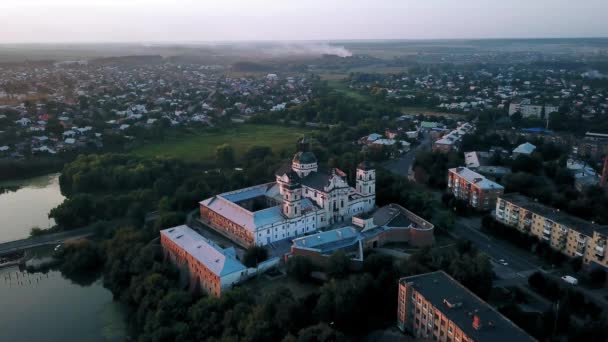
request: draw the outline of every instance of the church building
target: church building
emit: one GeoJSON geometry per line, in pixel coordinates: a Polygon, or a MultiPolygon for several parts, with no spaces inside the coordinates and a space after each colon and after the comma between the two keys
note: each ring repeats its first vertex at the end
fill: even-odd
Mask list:
{"type": "Polygon", "coordinates": [[[219,194],[200,202],[201,220],[219,232],[243,246],[265,245],[278,241],[302,236],[336,223],[349,222],[354,215],[371,212],[375,209],[375,171],[368,162],[363,162],[358,165],[356,172],[356,183],[354,188],[348,184],[346,174],[336,167],[326,171],[320,170],[315,156],[309,149],[309,142],[303,138],[291,163],[277,170],[275,182],[268,183],[219,194]]]}

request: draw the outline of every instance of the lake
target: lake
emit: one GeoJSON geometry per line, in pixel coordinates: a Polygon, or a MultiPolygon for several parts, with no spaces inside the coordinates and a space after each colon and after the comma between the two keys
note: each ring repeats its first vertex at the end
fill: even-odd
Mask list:
{"type": "MultiPolygon", "coordinates": [[[[57,270],[46,273],[29,273],[20,271],[17,266],[0,269],[0,337],[0,341],[21,341],[25,342],[50,341],[72,341],[117,342],[126,340],[126,318],[123,307],[113,300],[111,292],[103,287],[101,279],[86,283],[76,283],[64,277],[57,270]]],[[[0,242],[29,237],[31,227],[50,228],[54,223],[48,216],[49,211],[63,201],[59,185],[59,173],[18,181],[0,183],[0,188],[17,189],[0,194],[0,242]]],[[[28,255],[42,258],[50,256],[55,246],[46,246],[29,251],[28,255]]]]}
{"type": "Polygon", "coordinates": [[[54,225],[54,221],[48,218],[48,214],[50,210],[63,202],[64,198],[60,191],[59,182],[59,174],[51,174],[49,175],[23,180],[0,183],[0,188],[18,189],[15,191],[8,191],[0,194],[0,242],[10,241],[29,237],[30,231],[32,227],[37,227],[45,229],[54,225]]]}
{"type": "Polygon", "coordinates": [[[104,288],[99,280],[88,286],[81,286],[63,277],[60,272],[52,271],[45,274],[20,272],[17,266],[0,269],[0,337],[0,341],[21,341],[25,342],[46,341],[74,341],[113,342],[124,341],[126,336],[125,315],[121,306],[112,300],[112,294],[104,288]]]}

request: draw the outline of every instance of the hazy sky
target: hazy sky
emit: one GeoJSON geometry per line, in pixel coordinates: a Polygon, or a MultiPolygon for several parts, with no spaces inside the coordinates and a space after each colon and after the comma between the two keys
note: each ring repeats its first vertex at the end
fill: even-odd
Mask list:
{"type": "Polygon", "coordinates": [[[252,40],[319,40],[342,39],[415,39],[438,38],[553,37],[608,37],[608,0],[0,0],[0,43],[41,42],[142,42],[252,40]]]}

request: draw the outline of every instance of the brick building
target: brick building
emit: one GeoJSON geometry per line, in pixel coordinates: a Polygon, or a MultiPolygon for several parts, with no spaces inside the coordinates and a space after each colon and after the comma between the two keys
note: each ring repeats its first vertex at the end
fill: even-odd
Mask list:
{"type": "Polygon", "coordinates": [[[598,265],[604,268],[608,268],[608,259],[606,255],[608,236],[608,226],[601,226],[581,219],[539,203],[524,196],[516,194],[506,194],[499,197],[496,204],[496,211],[495,216],[498,221],[506,225],[514,227],[520,231],[534,236],[540,241],[545,241],[554,249],[559,251],[571,258],[578,257],[582,258],[583,263],[587,265],[598,265]]]}
{"type": "Polygon", "coordinates": [[[400,330],[413,334],[418,339],[446,342],[523,342],[536,340],[520,328],[443,271],[434,272],[402,278],[399,282],[397,325],[400,330]]]}
{"type": "Polygon", "coordinates": [[[363,248],[371,249],[379,247],[391,242],[405,242],[415,247],[431,246],[434,242],[434,225],[406,209],[396,204],[391,204],[378,209],[372,214],[362,214],[354,216],[352,220],[353,226],[345,227],[294,239],[291,249],[291,256],[305,256],[311,259],[317,265],[324,266],[332,253],[339,250],[343,251],[350,257],[353,264],[363,261],[363,248]]]}
{"type": "Polygon", "coordinates": [[[498,196],[504,193],[504,187],[497,183],[488,179],[482,175],[465,167],[452,168],[448,170],[448,190],[457,198],[466,202],[472,207],[478,210],[490,210],[494,208],[498,196]]]}
{"type": "Polygon", "coordinates": [[[160,231],[160,240],[164,256],[178,267],[183,275],[187,276],[191,291],[202,291],[219,298],[223,289],[228,288],[246,278],[247,268],[237,260],[234,248],[222,249],[211,241],[206,239],[187,226],[183,225],[160,231]]]}

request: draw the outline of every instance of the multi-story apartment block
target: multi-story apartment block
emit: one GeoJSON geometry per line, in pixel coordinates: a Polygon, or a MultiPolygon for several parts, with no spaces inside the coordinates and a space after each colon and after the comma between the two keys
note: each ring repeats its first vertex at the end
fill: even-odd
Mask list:
{"type": "Polygon", "coordinates": [[[504,187],[501,185],[488,179],[482,175],[464,167],[453,168],[448,170],[448,190],[457,198],[465,201],[474,208],[480,210],[490,210],[495,207],[496,198],[504,192],[504,187]]]}
{"type": "Polygon", "coordinates": [[[509,116],[519,112],[525,118],[533,117],[536,118],[541,118],[543,113],[544,108],[545,117],[554,112],[559,112],[559,106],[547,105],[533,105],[529,99],[524,99],[520,101],[516,101],[512,102],[509,106],[509,116]]]}
{"type": "Polygon", "coordinates": [[[399,282],[397,326],[401,331],[408,332],[421,339],[445,342],[510,342],[514,341],[523,342],[536,340],[512,322],[443,271],[434,272],[402,278],[399,282]]]}
{"type": "Polygon", "coordinates": [[[458,151],[463,137],[467,134],[471,133],[475,128],[474,126],[469,123],[463,123],[456,128],[440,138],[433,143],[432,148],[433,152],[441,152],[446,153],[452,151],[458,151]]]}
{"type": "Polygon", "coordinates": [[[608,226],[602,226],[580,219],[556,209],[548,207],[519,194],[507,194],[499,197],[496,204],[495,218],[500,222],[516,228],[522,232],[532,235],[547,243],[553,248],[570,257],[581,257],[585,265],[599,265],[608,269],[608,259],[606,255],[608,231],[608,226]]]}

